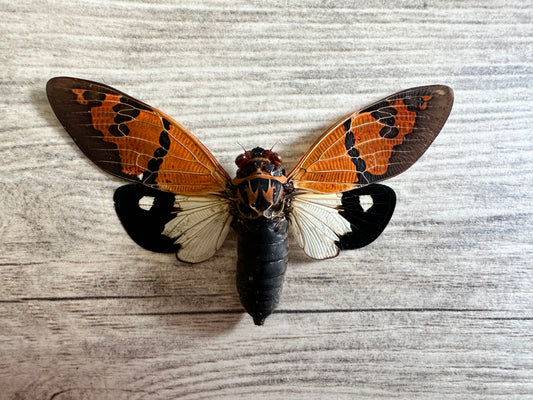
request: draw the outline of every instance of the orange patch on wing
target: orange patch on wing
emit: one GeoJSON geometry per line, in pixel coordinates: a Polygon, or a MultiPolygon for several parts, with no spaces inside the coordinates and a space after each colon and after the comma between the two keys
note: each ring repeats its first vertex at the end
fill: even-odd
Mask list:
{"type": "Polygon", "coordinates": [[[424,110],[427,109],[429,100],[431,99],[431,96],[421,96],[421,98],[423,101],[422,105],[420,106],[420,110],[424,110]]]}
{"type": "Polygon", "coordinates": [[[76,93],[76,100],[79,104],[83,105],[87,105],[88,103],[88,102],[83,96],[83,95],[86,91],[83,89],[72,89],[72,91],[75,95],[76,93]]]}
{"type": "MultiPolygon", "coordinates": [[[[118,150],[122,172],[126,174],[137,176],[142,181],[152,174],[155,176],[153,184],[160,189],[182,194],[196,194],[223,191],[229,178],[203,146],[182,127],[163,114],[154,109],[144,110],[121,102],[121,95],[107,94],[101,104],[90,109],[93,128],[103,133],[103,141],[115,144],[118,150]],[[117,111],[113,108],[123,104],[122,110],[117,111]]],[[[88,104],[83,97],[83,90],[73,89],[79,104],[88,104]]]]}
{"type": "MultiPolygon", "coordinates": [[[[407,109],[402,100],[396,100],[389,105],[397,111],[393,128],[398,129],[398,133],[392,138],[385,138],[380,135],[380,130],[387,126],[374,118],[371,114],[367,113],[362,114],[360,118],[367,117],[362,121],[356,120],[357,124],[350,130],[355,134],[366,139],[354,144],[353,148],[357,149],[361,159],[366,163],[366,171],[374,175],[382,175],[387,171],[394,146],[403,143],[405,136],[412,132],[416,118],[416,113],[407,109]],[[367,121],[368,116],[372,121],[367,121]]],[[[428,103],[424,103],[426,108],[428,103]]]]}
{"type": "MultiPolygon", "coordinates": [[[[375,109],[364,112],[355,113],[342,120],[323,135],[319,139],[293,170],[294,175],[290,174],[296,188],[326,193],[350,190],[359,185],[368,182],[359,182],[359,174],[364,172],[377,176],[382,175],[387,172],[394,147],[403,143],[406,136],[413,132],[417,115],[416,111],[411,111],[402,99],[388,101],[387,105],[378,109],[381,113],[374,113],[375,109]],[[382,114],[388,110],[395,110],[390,114],[382,114]],[[387,117],[394,118],[394,123],[389,122],[387,117]]],[[[425,110],[432,96],[421,96],[422,101],[417,110],[425,110]]]]}

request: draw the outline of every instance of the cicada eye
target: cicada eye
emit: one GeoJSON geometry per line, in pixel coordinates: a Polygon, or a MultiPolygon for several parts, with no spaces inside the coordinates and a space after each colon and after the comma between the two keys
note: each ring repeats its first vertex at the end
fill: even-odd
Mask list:
{"type": "Polygon", "coordinates": [[[276,166],[280,166],[282,164],[282,160],[281,156],[277,153],[273,152],[271,152],[269,156],[269,158],[270,162],[276,166]]]}
{"type": "Polygon", "coordinates": [[[249,161],[250,157],[249,152],[245,152],[245,153],[238,155],[235,160],[235,164],[240,168],[242,167],[249,161]]]}

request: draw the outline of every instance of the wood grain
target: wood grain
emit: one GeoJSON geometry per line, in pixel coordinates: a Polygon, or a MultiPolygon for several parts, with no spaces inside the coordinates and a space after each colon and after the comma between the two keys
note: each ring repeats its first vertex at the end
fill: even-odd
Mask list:
{"type": "Polygon", "coordinates": [[[0,0],[1,35],[0,46],[0,173],[0,399],[364,399],[533,399],[533,144],[530,131],[533,124],[533,6],[525,1],[398,1],[371,5],[362,1],[239,1],[228,3],[215,0],[173,2],[169,0],[88,2],[0,0]],[[449,121],[427,154],[408,171],[388,182],[398,194],[398,208],[383,236],[368,247],[322,262],[312,261],[293,245],[280,309],[259,329],[241,309],[235,289],[236,238],[232,234],[215,257],[199,265],[179,264],[172,255],[150,253],[136,246],[125,234],[113,210],[112,195],[121,182],[101,172],[88,161],[61,128],[45,100],[44,85],[49,78],[63,74],[107,83],[168,113],[198,137],[232,175],[233,160],[243,147],[275,145],[289,169],[323,130],[344,115],[389,94],[411,86],[442,83],[455,88],[456,102],[449,121]]]}

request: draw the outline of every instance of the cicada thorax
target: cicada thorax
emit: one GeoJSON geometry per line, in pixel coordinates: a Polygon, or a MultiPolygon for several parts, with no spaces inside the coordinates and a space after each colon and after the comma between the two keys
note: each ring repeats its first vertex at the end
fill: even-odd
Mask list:
{"type": "Polygon", "coordinates": [[[276,153],[258,147],[237,157],[236,163],[239,168],[232,182],[235,188],[236,204],[235,217],[232,224],[238,236],[237,289],[242,303],[247,312],[252,316],[256,325],[262,325],[265,319],[276,307],[279,301],[288,257],[288,223],[284,211],[286,177],[281,165],[281,159],[276,153]]]}

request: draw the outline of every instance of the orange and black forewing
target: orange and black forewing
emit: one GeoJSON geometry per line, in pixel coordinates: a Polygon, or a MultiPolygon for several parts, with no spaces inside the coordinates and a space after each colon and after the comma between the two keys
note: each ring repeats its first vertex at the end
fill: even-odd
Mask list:
{"type": "Polygon", "coordinates": [[[347,191],[363,185],[381,181],[401,173],[412,165],[425,151],[437,136],[448,117],[453,103],[453,92],[448,86],[433,85],[408,89],[394,94],[344,118],[328,130],[319,138],[288,175],[288,179],[292,179],[295,188],[308,190],[313,192],[328,193],[347,191]]]}
{"type": "Polygon", "coordinates": [[[188,131],[164,113],[121,92],[103,84],[80,79],[65,77],[58,77],[50,80],[46,88],[49,101],[57,117],[67,131],[86,155],[101,168],[114,175],[155,188],[179,194],[202,194],[223,192],[230,179],[229,176],[206,148],[188,131]]]}

